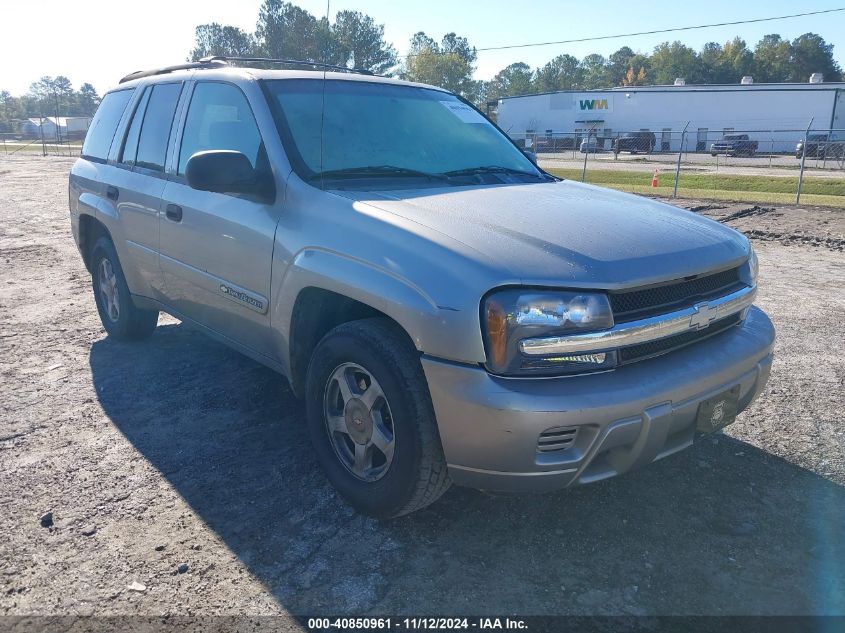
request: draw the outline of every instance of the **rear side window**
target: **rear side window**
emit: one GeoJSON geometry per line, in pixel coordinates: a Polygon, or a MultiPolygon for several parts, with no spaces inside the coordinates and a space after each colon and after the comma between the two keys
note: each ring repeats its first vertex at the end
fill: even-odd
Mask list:
{"type": "Polygon", "coordinates": [[[133,115],[132,121],[127,132],[123,147],[118,157],[118,162],[130,165],[135,163],[142,122],[147,101],[150,93],[148,89],[140,99],[133,115]]]}
{"type": "Polygon", "coordinates": [[[163,172],[169,138],[174,116],[182,87],[181,83],[171,83],[167,84],[156,84],[152,90],[146,108],[138,142],[136,166],[163,172]]]}
{"type": "Polygon", "coordinates": [[[83,146],[82,155],[87,158],[105,161],[108,157],[109,150],[117,128],[124,111],[135,89],[126,89],[106,94],[97,110],[87,133],[83,146]]]}
{"type": "Polygon", "coordinates": [[[194,153],[207,150],[233,150],[241,152],[248,158],[254,168],[258,167],[259,154],[262,150],[262,142],[253,114],[246,98],[240,89],[230,84],[210,82],[204,82],[197,85],[192,96],[186,120],[179,158],[178,173],[184,174],[187,162],[194,153]]]}

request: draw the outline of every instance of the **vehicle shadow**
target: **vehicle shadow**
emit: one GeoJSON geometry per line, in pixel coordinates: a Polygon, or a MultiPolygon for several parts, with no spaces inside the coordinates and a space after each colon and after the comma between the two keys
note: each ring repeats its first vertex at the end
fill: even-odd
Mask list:
{"type": "Polygon", "coordinates": [[[281,376],[181,325],[161,325],[149,341],[141,345],[102,340],[91,346],[90,364],[100,404],[113,423],[289,613],[530,614],[624,614],[845,613],[845,488],[727,435],[715,436],[682,453],[615,480],[548,495],[496,496],[454,487],[433,507],[395,521],[379,522],[356,515],[333,493],[313,459],[300,405],[281,376]]]}

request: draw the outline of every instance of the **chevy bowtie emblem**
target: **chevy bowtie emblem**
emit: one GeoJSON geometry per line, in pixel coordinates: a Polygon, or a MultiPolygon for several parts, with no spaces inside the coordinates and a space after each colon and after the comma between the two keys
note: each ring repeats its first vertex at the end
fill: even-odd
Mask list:
{"type": "Polygon", "coordinates": [[[708,327],[711,322],[717,317],[717,308],[711,307],[708,303],[705,302],[694,305],[694,312],[690,317],[689,327],[692,329],[702,329],[708,327]]]}

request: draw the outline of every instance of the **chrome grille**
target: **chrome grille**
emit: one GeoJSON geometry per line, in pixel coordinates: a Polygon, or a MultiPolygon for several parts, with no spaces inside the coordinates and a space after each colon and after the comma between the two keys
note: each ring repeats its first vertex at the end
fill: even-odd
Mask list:
{"type": "Polygon", "coordinates": [[[669,352],[699,341],[724,331],[731,327],[740,323],[742,318],[742,313],[737,313],[728,317],[712,322],[708,327],[701,330],[694,330],[673,336],[633,346],[622,348],[618,352],[619,364],[624,364],[639,361],[669,352]]]}
{"type": "Polygon", "coordinates": [[[679,280],[651,287],[609,293],[609,299],[616,323],[622,323],[664,313],[691,306],[701,301],[723,296],[743,287],[740,277],[740,270],[738,267],[716,273],[679,280]]]}

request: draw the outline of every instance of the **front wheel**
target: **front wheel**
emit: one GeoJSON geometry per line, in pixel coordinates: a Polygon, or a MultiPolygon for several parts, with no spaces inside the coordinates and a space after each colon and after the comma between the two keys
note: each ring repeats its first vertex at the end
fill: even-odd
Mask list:
{"type": "Polygon", "coordinates": [[[345,499],[361,513],[380,518],[394,517],[409,513],[433,503],[449,488],[450,482],[427,385],[418,354],[404,333],[392,322],[383,318],[372,318],[343,324],[329,331],[314,351],[307,375],[306,402],[309,430],[318,460],[329,480],[345,499]]]}
{"type": "Polygon", "coordinates": [[[152,334],[157,324],[159,311],[143,310],[134,305],[117,253],[111,240],[107,237],[101,237],[94,246],[91,257],[92,283],[97,309],[102,323],[109,336],[122,340],[135,340],[145,338],[152,334]]]}

